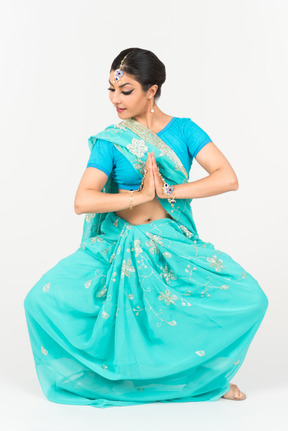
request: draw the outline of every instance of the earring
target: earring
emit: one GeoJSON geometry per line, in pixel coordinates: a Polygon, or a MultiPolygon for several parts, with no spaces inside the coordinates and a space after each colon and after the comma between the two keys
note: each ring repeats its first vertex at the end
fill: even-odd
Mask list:
{"type": "MultiPolygon", "coordinates": [[[[153,107],[150,111],[151,112],[153,113],[154,111],[153,107]]],[[[152,96],[148,97],[151,99],[152,96]]]]}

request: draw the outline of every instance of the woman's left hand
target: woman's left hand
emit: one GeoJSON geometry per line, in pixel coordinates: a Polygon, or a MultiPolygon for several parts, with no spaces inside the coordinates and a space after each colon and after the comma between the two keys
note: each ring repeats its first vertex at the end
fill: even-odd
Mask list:
{"type": "Polygon", "coordinates": [[[154,177],[155,189],[156,193],[159,198],[166,198],[167,200],[167,196],[168,195],[164,194],[163,189],[164,183],[160,175],[159,174],[159,169],[157,165],[154,153],[154,151],[151,153],[152,155],[151,159],[152,163],[153,173],[154,177]]]}

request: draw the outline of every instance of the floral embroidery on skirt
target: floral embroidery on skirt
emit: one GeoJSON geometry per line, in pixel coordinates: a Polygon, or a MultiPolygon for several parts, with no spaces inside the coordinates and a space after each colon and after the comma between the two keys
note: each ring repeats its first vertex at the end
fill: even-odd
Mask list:
{"type": "Polygon", "coordinates": [[[61,260],[44,274],[28,293],[24,303],[29,334],[38,377],[45,396],[52,401],[65,404],[79,404],[100,407],[140,404],[152,402],[215,401],[229,390],[229,382],[241,366],[254,336],[266,312],[268,299],[256,280],[226,253],[216,249],[213,244],[203,241],[174,219],[166,218],[139,225],[132,225],[111,211],[102,222],[100,234],[84,240],[75,252],[61,260]]]}

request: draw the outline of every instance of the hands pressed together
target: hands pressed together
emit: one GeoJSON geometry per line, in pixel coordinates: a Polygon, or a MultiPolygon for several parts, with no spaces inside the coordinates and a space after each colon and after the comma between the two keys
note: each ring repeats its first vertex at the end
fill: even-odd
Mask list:
{"type": "Polygon", "coordinates": [[[164,193],[163,189],[164,183],[161,176],[159,169],[156,162],[154,151],[148,154],[147,159],[145,167],[147,172],[146,172],[142,190],[141,191],[149,198],[153,199],[156,193],[159,198],[167,198],[167,194],[164,193]]]}

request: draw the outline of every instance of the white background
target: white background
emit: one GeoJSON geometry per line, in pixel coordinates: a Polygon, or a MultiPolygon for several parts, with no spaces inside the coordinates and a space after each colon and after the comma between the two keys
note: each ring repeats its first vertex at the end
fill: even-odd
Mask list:
{"type": "MultiPolygon", "coordinates": [[[[1,366],[0,419],[8,430],[111,430],[176,429],[181,421],[181,430],[225,430],[286,428],[283,405],[287,397],[287,287],[287,131],[287,30],[288,1],[273,0],[129,1],[111,0],[107,3],[91,0],[1,1],[0,17],[1,62],[1,166],[1,366]],[[36,376],[25,319],[23,303],[27,293],[43,274],[65,256],[74,252],[80,245],[84,216],[74,213],[74,196],[89,157],[88,138],[120,120],[110,101],[107,88],[111,63],[122,49],[137,47],[151,50],[165,63],[167,76],[158,105],[167,115],[189,117],[206,131],[234,168],[239,181],[239,190],[207,198],[193,200],[192,209],[200,237],[229,254],[256,278],[269,299],[269,307],[241,368],[233,380],[248,397],[244,402],[236,402],[222,399],[216,402],[157,404],[102,409],[56,404],[45,399],[36,376]],[[275,425],[277,419],[283,423],[275,425]]],[[[194,159],[190,175],[190,181],[205,177],[206,173],[194,159]]]]}

